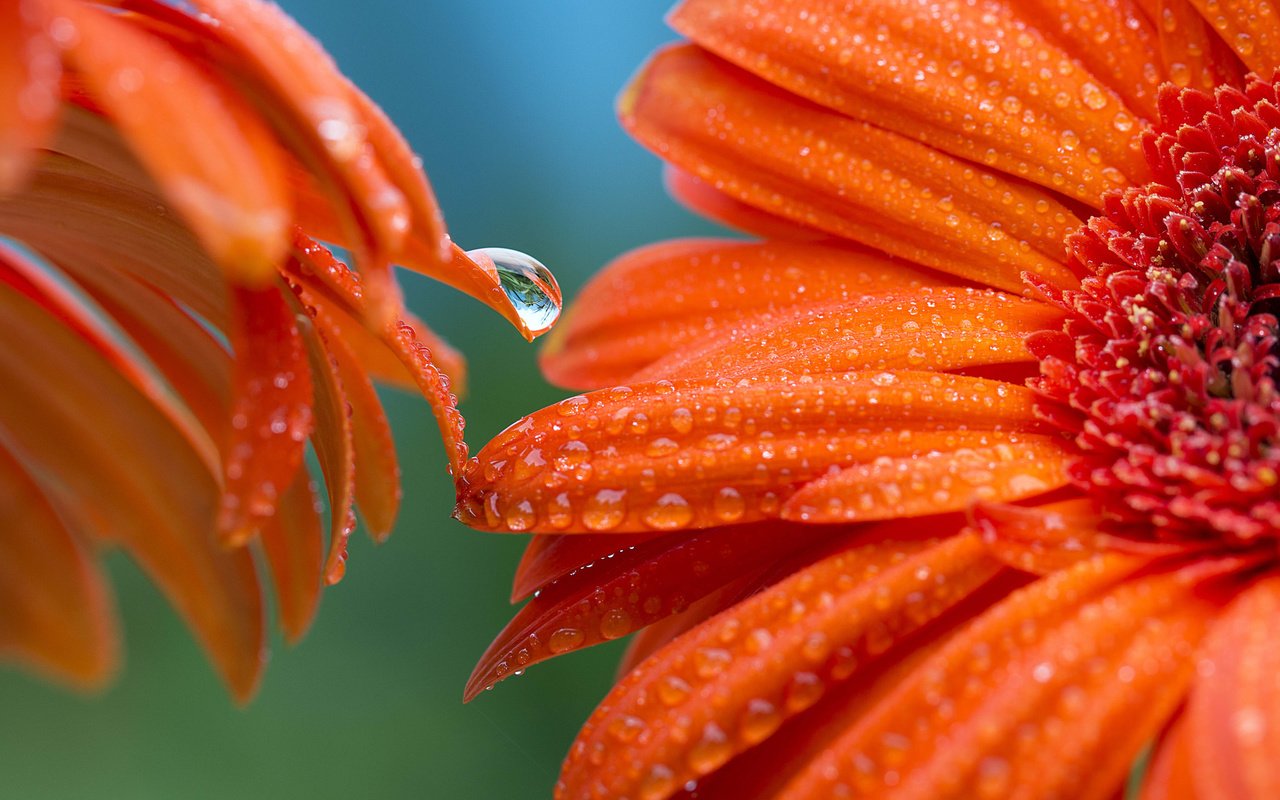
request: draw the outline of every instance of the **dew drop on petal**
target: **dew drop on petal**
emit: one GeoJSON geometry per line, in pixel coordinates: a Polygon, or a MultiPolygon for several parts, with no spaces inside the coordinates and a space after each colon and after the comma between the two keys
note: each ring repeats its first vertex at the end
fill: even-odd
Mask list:
{"type": "Polygon", "coordinates": [[[508,301],[533,337],[549,331],[561,313],[562,297],[558,284],[549,269],[531,256],[516,250],[490,247],[467,251],[468,257],[480,264],[491,264],[497,272],[501,287],[508,301]]]}
{"type": "Polygon", "coordinates": [[[559,654],[567,652],[581,646],[584,640],[583,632],[575,628],[560,628],[552,634],[548,642],[548,647],[552,653],[559,654]]]}

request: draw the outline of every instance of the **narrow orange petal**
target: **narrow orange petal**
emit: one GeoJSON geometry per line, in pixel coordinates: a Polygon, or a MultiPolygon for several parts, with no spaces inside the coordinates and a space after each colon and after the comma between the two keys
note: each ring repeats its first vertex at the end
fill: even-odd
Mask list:
{"type": "Polygon", "coordinates": [[[1149,18],[1159,20],[1160,41],[1162,56],[1172,83],[1181,86],[1190,86],[1210,91],[1223,83],[1241,86],[1246,70],[1234,53],[1214,31],[1213,27],[1196,9],[1192,0],[1143,0],[1149,18]]]}
{"type": "Polygon", "coordinates": [[[1270,574],[1243,591],[1215,623],[1200,655],[1199,676],[1188,707],[1187,730],[1187,754],[1194,773],[1196,795],[1207,800],[1248,800],[1280,797],[1280,766],[1275,758],[1280,749],[1280,682],[1280,643],[1275,636],[1275,622],[1280,616],[1280,577],[1270,574]]]}
{"type": "Polygon", "coordinates": [[[735,755],[770,737],[785,720],[812,706],[826,691],[858,674],[858,668],[884,653],[894,642],[925,624],[997,574],[998,565],[986,558],[976,537],[955,537],[940,544],[884,542],[851,549],[818,563],[734,607],[674,641],[621,681],[587,722],[564,765],[556,796],[567,798],[638,796],[660,800],[687,782],[711,772],[735,755]]]}
{"type": "Polygon", "coordinates": [[[46,0],[55,15],[68,21],[74,30],[67,41],[67,55],[96,101],[105,108],[174,207],[183,215],[217,262],[235,279],[259,286],[270,279],[287,250],[290,207],[280,166],[269,132],[228,87],[220,86],[166,43],[113,14],[75,0],[46,0]]]}
{"type": "Polygon", "coordinates": [[[1159,74],[1158,40],[1154,29],[1131,0],[1091,4],[1087,10],[1068,2],[1023,2],[1013,6],[976,6],[958,2],[930,6],[898,0],[869,0],[852,6],[839,0],[822,0],[804,5],[780,4],[763,15],[730,0],[685,0],[671,16],[671,25],[704,47],[771,82],[832,109],[920,141],[971,162],[982,163],[1096,206],[1103,192],[1131,182],[1141,183],[1148,172],[1131,134],[1142,116],[1153,116],[1159,74]],[[1106,48],[1082,39],[1095,29],[1108,35],[1106,48]],[[1130,108],[1117,89],[1139,104],[1130,108]]]}
{"type": "Polygon", "coordinates": [[[680,169],[667,165],[663,171],[664,184],[669,194],[688,208],[724,225],[762,237],[802,242],[827,240],[829,236],[822,231],[804,226],[770,214],[723,193],[704,181],[680,169]]]}
{"type": "Polygon", "coordinates": [[[260,541],[275,584],[281,623],[286,639],[291,643],[296,642],[305,634],[314,618],[318,608],[323,578],[324,561],[321,520],[316,496],[305,471],[299,471],[292,482],[279,498],[277,512],[265,522],[260,535],[260,541]]]}
{"type": "Polygon", "coordinates": [[[279,496],[291,485],[303,461],[306,440],[313,430],[311,371],[307,364],[307,354],[292,308],[275,285],[260,289],[233,288],[233,321],[229,337],[234,356],[232,417],[223,451],[224,491],[217,524],[224,543],[237,546],[256,536],[264,521],[276,513],[279,496]]]}
{"type": "Polygon", "coordinates": [[[1031,392],[1019,386],[964,376],[918,372],[853,372],[800,382],[768,376],[731,381],[699,380],[661,381],[611,389],[571,398],[523,419],[495,438],[469,464],[459,483],[459,520],[481,529],[541,532],[631,532],[705,527],[777,517],[782,503],[797,487],[831,470],[878,458],[956,448],[979,442],[988,431],[1029,432],[1037,429],[1031,392]]]}
{"type": "Polygon", "coordinates": [[[321,332],[336,369],[349,408],[355,461],[354,496],[370,535],[377,541],[383,541],[392,532],[402,496],[400,469],[391,428],[377,394],[364,367],[343,337],[343,331],[332,325],[328,314],[316,307],[314,319],[321,332]]]}
{"type": "Polygon", "coordinates": [[[113,604],[108,587],[85,549],[73,535],[37,483],[8,449],[0,444],[0,507],[5,508],[5,530],[0,536],[0,614],[0,655],[32,665],[35,669],[86,689],[102,685],[116,669],[119,659],[113,604]]]}
{"type": "Polygon", "coordinates": [[[787,94],[693,46],[669,48],[655,55],[620,101],[623,125],[640,141],[676,165],[732,197],[792,221],[873,246],[889,254],[1004,290],[1021,291],[1023,271],[1036,272],[1055,284],[1074,286],[1077,279],[1064,265],[1063,236],[1080,221],[1049,192],[948,155],[908,138],[818,107],[787,94]]]}
{"type": "Polygon", "coordinates": [[[1177,716],[1157,743],[1150,765],[1144,778],[1138,800],[1197,800],[1200,796],[1195,789],[1196,781],[1193,763],[1188,752],[1187,715],[1185,711],[1177,716]]]}
{"type": "Polygon", "coordinates": [[[770,320],[781,311],[801,303],[852,302],[867,293],[895,290],[914,291],[923,286],[948,281],[947,277],[852,247],[781,242],[752,243],[713,239],[667,241],[639,249],[617,258],[589,282],[542,352],[541,365],[549,380],[565,387],[587,389],[624,382],[640,369],[669,354],[683,351],[714,332],[737,327],[749,320],[770,320]]]}
{"type": "Polygon", "coordinates": [[[992,435],[989,442],[947,451],[930,451],[919,455],[878,458],[813,480],[784,503],[782,517],[794,521],[832,523],[904,518],[964,510],[977,501],[1007,502],[1048,492],[1068,484],[1067,465],[1068,452],[1057,437],[992,435]]]}
{"type": "Polygon", "coordinates": [[[655,653],[679,636],[729,608],[752,594],[762,585],[762,575],[749,573],[695,601],[684,611],[661,620],[637,632],[630,639],[626,650],[617,665],[616,676],[619,681],[655,653]]]}
{"type": "Polygon", "coordinates": [[[659,532],[629,535],[589,536],[546,534],[531,537],[514,576],[511,599],[513,603],[522,600],[553,581],[583,566],[622,552],[663,535],[659,532]]]}
{"type": "Polygon", "coordinates": [[[992,290],[923,286],[910,291],[889,290],[836,301],[820,302],[810,299],[792,309],[779,309],[776,313],[706,331],[702,338],[656,361],[632,376],[632,380],[685,377],[735,378],[764,369],[786,369],[802,376],[870,369],[910,369],[943,371],[1035,360],[1023,342],[1027,335],[1045,329],[1060,329],[1063,318],[1052,306],[992,290]]]}
{"type": "Polygon", "coordinates": [[[34,469],[57,478],[55,502],[79,528],[125,547],[154,579],[194,629],[238,701],[248,700],[257,685],[265,649],[262,603],[251,552],[244,548],[228,551],[217,543],[213,531],[218,491],[212,465],[198,454],[189,440],[149,398],[136,390],[112,363],[63,324],[0,283],[0,374],[5,375],[5,391],[0,393],[0,420],[14,449],[30,459],[34,469]]]}
{"type": "Polygon", "coordinates": [[[515,672],[561,654],[622,637],[686,609],[687,605],[743,574],[754,572],[829,532],[774,522],[712,529],[670,541],[663,540],[639,544],[583,567],[542,588],[499,634],[480,659],[464,691],[465,702],[515,672]]]}
{"type": "Polygon", "coordinates": [[[1264,77],[1268,77],[1280,67],[1280,34],[1276,33],[1274,21],[1280,17],[1280,8],[1267,0],[1191,0],[1192,5],[1250,70],[1264,77]]]}
{"type": "Polygon", "coordinates": [[[1215,607],[1198,594],[1206,579],[1222,572],[1217,568],[1158,571],[1123,581],[1137,561],[1100,557],[1040,580],[998,604],[954,638],[811,763],[779,796],[789,799],[871,795],[891,791],[897,799],[1006,796],[1017,787],[1034,788],[1035,795],[1106,799],[1116,792],[1139,749],[1160,728],[1182,698],[1195,669],[1187,655],[1199,639],[1215,607]]]}
{"type": "Polygon", "coordinates": [[[39,149],[44,146],[53,133],[60,104],[61,59],[57,47],[48,31],[48,14],[41,0],[14,0],[0,6],[0,84],[0,194],[16,190],[29,174],[39,149]]]}

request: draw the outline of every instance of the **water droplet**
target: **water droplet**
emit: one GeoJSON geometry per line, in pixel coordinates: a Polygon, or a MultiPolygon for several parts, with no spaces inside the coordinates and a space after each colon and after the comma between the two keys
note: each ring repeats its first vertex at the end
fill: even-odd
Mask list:
{"type": "Polygon", "coordinates": [[[703,679],[710,679],[721,673],[732,660],[732,655],[729,651],[722,648],[700,648],[695,651],[693,658],[695,671],[703,679]]]}
{"type": "Polygon", "coordinates": [[[608,734],[620,743],[628,743],[634,741],[645,726],[643,721],[635,716],[623,715],[610,721],[607,727],[608,734]]]}
{"type": "Polygon", "coordinates": [[[624,518],[626,513],[625,500],[626,490],[612,490],[604,489],[595,493],[587,502],[583,511],[582,518],[584,526],[593,531],[600,531],[609,530],[618,526],[624,518]]]}
{"type": "Polygon", "coordinates": [[[651,767],[649,772],[639,787],[639,795],[642,800],[659,800],[668,796],[674,789],[676,785],[675,777],[670,768],[662,764],[656,764],[651,767]]]}
{"type": "Polygon", "coordinates": [[[548,331],[559,317],[562,303],[561,291],[552,273],[541,263],[525,253],[505,248],[482,248],[466,252],[469,258],[483,265],[492,265],[498,275],[501,288],[522,322],[528,329],[530,336],[536,336],[548,331]]]}
{"type": "Polygon", "coordinates": [[[551,636],[548,642],[548,649],[555,654],[560,654],[574,649],[582,645],[584,638],[583,632],[575,628],[562,628],[555,631],[551,636]]]}
{"type": "Polygon", "coordinates": [[[759,698],[749,700],[746,710],[740,724],[739,732],[742,739],[747,745],[754,745],[769,737],[781,724],[782,718],[776,707],[772,703],[759,698]]]}
{"type": "Polygon", "coordinates": [[[718,491],[713,501],[713,513],[718,520],[725,523],[735,522],[744,516],[746,503],[738,491],[730,487],[725,487],[718,491]]]}
{"type": "Polygon", "coordinates": [[[661,496],[654,505],[644,512],[642,519],[647,526],[659,530],[675,530],[686,527],[692,521],[693,511],[685,498],[678,494],[668,493],[661,496]]]}
{"type": "Polygon", "coordinates": [[[794,675],[786,691],[786,706],[791,712],[796,713],[810,707],[821,697],[825,688],[820,678],[812,672],[799,672],[794,675]]]}
{"type": "Polygon", "coordinates": [[[666,706],[671,707],[679,705],[689,698],[692,690],[689,684],[682,679],[673,675],[669,675],[662,678],[656,687],[659,700],[666,706]]]}
{"type": "Polygon", "coordinates": [[[725,763],[732,754],[733,750],[724,731],[713,722],[708,722],[704,727],[702,737],[690,750],[687,756],[687,762],[691,770],[700,775],[704,775],[716,769],[725,763]]]}
{"type": "Polygon", "coordinates": [[[625,610],[619,608],[609,609],[600,622],[600,632],[602,637],[606,639],[617,639],[629,633],[632,628],[632,619],[625,610]]]}

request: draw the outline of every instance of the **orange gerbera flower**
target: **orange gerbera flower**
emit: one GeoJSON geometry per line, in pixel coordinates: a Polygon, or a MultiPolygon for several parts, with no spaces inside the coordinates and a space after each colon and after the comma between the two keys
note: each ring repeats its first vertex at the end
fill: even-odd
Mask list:
{"type": "Polygon", "coordinates": [[[570,388],[601,388],[526,417],[486,446],[459,481],[461,519],[480,529],[537,532],[516,577],[514,597],[534,596],[481,659],[467,696],[546,657],[635,632],[619,683],[583,728],[563,767],[559,798],[1115,797],[1144,746],[1155,744],[1144,797],[1280,797],[1280,647],[1272,633],[1280,603],[1280,332],[1280,89],[1267,79],[1280,64],[1275,8],[1264,0],[964,3],[685,0],[670,19],[693,42],[659,52],[620,99],[623,125],[669,162],[672,192],[692,206],[768,240],[668,242],[621,257],[590,284],[543,362],[550,378],[570,388]]]}
{"type": "Polygon", "coordinates": [[[341,578],[356,503],[372,536],[381,540],[393,527],[400,498],[399,472],[390,432],[370,377],[421,390],[433,407],[453,467],[467,458],[448,375],[462,379],[462,358],[404,311],[389,265],[400,262],[462,289],[496,308],[530,337],[547,328],[559,307],[553,280],[536,262],[508,251],[483,251],[473,260],[450,244],[418,160],[379,109],[344,78],[321,48],[275,6],[255,0],[196,0],[186,9],[156,1],[18,0],[0,9],[0,233],[23,247],[0,245],[0,481],[5,528],[0,535],[0,653],[85,687],[105,681],[119,659],[109,597],[90,552],[99,543],[118,545],[139,560],[186,618],[237,698],[252,694],[264,662],[263,602],[250,541],[257,539],[277,589],[282,625],[289,640],[302,636],[315,612],[321,584],[341,578]],[[329,546],[303,457],[311,440],[330,503],[329,546]],[[310,236],[346,246],[362,268],[357,276],[310,236]]]}

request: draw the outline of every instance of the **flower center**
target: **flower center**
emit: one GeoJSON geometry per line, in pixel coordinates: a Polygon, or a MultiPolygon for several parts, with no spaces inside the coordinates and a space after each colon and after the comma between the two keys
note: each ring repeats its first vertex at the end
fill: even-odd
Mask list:
{"type": "Polygon", "coordinates": [[[1080,290],[1061,291],[1030,281],[1071,314],[1064,330],[1035,335],[1029,342],[1042,367],[1033,386],[1043,394],[1043,415],[1072,433],[1079,453],[1071,475],[1123,527],[1151,531],[1160,539],[1219,538],[1235,545],[1280,538],[1280,247],[1280,95],[1274,83],[1253,79],[1244,91],[1224,87],[1212,95],[1167,86],[1160,96],[1161,122],[1142,140],[1156,182],[1104,197],[1104,211],[1066,241],[1075,268],[1084,276],[1080,290]]]}

